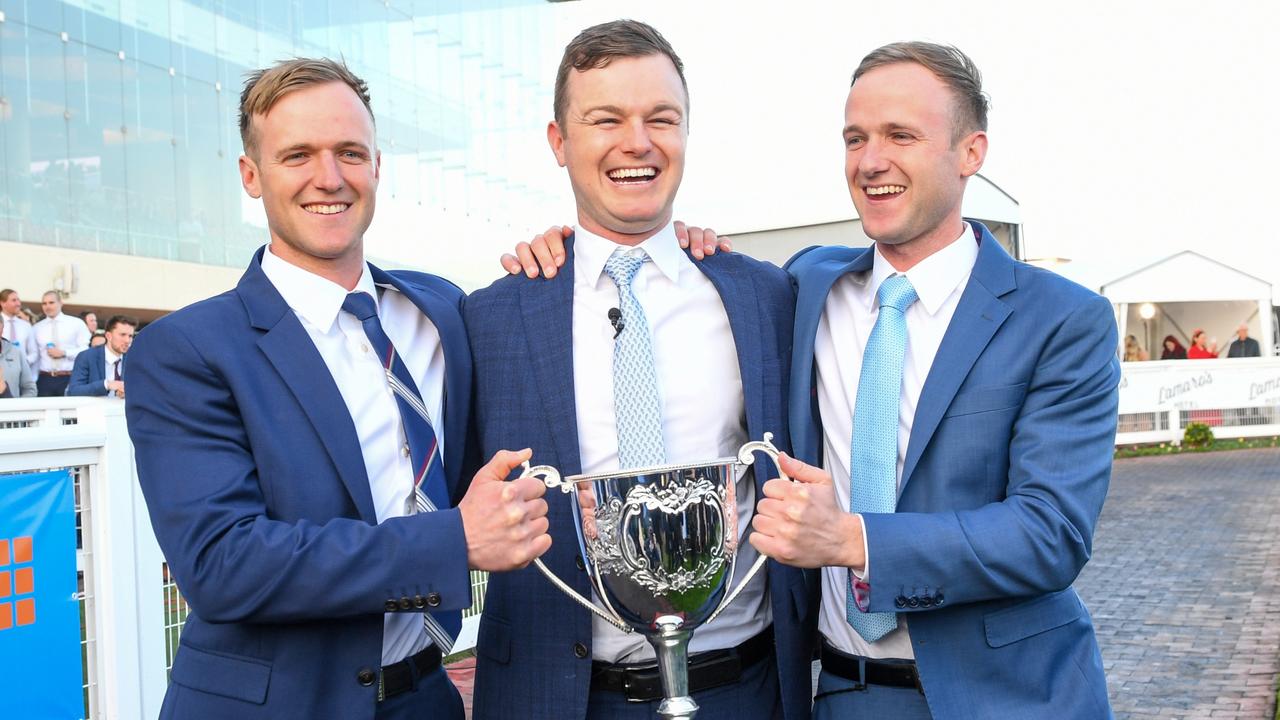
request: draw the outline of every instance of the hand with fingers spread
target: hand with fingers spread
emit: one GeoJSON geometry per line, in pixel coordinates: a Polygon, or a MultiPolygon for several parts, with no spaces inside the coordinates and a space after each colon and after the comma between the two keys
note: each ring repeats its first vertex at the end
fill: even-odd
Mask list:
{"type": "Polygon", "coordinates": [[[539,478],[529,477],[507,482],[503,480],[512,470],[531,457],[531,450],[526,449],[518,452],[500,451],[476,473],[466,494],[459,503],[467,549],[469,566],[473,569],[491,571],[504,571],[522,568],[547,551],[552,543],[548,533],[547,504],[544,498],[546,487],[539,478]]]}
{"type": "Polygon", "coordinates": [[[862,525],[859,517],[842,509],[837,502],[831,476],[822,469],[808,465],[783,453],[779,460],[780,469],[795,481],[778,478],[771,479],[763,486],[764,496],[757,505],[757,513],[752,522],[751,544],[761,553],[787,565],[808,568],[817,568],[827,566],[848,567],[861,571],[865,564],[865,556],[862,525]]]}
{"type": "MultiPolygon", "coordinates": [[[[541,276],[549,279],[555,276],[566,261],[564,241],[574,233],[571,225],[551,227],[541,235],[537,235],[528,242],[521,242],[516,246],[514,254],[508,253],[501,256],[500,263],[509,274],[516,275],[523,273],[531,279],[541,276]]],[[[689,248],[693,258],[700,260],[719,251],[732,252],[732,245],[727,237],[719,237],[712,229],[687,226],[682,221],[674,221],[674,228],[681,248],[689,248]]]]}

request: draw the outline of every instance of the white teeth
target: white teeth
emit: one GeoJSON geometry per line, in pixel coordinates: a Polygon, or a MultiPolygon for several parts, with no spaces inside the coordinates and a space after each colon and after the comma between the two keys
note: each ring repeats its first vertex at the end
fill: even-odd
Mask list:
{"type": "Polygon", "coordinates": [[[643,168],[626,168],[609,171],[608,176],[613,179],[631,178],[640,177],[652,177],[656,175],[656,169],[652,167],[647,167],[643,168]]]}
{"type": "Polygon", "coordinates": [[[888,186],[870,187],[866,188],[866,193],[873,196],[893,194],[905,192],[906,188],[904,186],[890,185],[888,186]]]}
{"type": "Polygon", "coordinates": [[[303,206],[306,211],[316,214],[328,215],[342,212],[348,208],[350,204],[315,204],[303,206]]]}

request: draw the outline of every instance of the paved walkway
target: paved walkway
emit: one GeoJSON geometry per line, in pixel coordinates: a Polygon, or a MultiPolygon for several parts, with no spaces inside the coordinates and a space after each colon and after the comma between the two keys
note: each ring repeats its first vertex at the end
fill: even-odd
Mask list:
{"type": "Polygon", "coordinates": [[[1167,719],[1234,718],[1254,720],[1273,719],[1276,681],[1280,664],[1280,449],[1264,449],[1119,460],[1115,463],[1111,490],[1095,535],[1094,555],[1075,585],[1092,612],[1100,642],[1112,704],[1118,718],[1158,718],[1167,719]]]}

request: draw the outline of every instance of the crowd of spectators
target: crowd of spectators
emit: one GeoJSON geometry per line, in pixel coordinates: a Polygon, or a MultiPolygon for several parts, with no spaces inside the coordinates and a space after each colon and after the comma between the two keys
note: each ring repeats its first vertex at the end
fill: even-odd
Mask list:
{"type": "MultiPolygon", "coordinates": [[[[1159,360],[1182,359],[1216,359],[1222,355],[1217,339],[1209,337],[1203,328],[1196,328],[1191,335],[1189,347],[1184,347],[1176,336],[1169,334],[1163,340],[1159,360]]],[[[1257,340],[1249,336],[1247,323],[1241,323],[1236,329],[1236,339],[1229,344],[1225,357],[1233,358],[1261,357],[1261,349],[1257,340]]],[[[1141,346],[1134,335],[1128,335],[1125,340],[1123,358],[1124,362],[1144,361],[1150,359],[1149,353],[1141,346]]]]}
{"type": "Polygon", "coordinates": [[[24,306],[18,293],[12,289],[2,289],[0,296],[0,398],[75,395],[107,395],[124,398],[124,360],[139,323],[137,319],[123,315],[114,315],[101,327],[96,312],[84,311],[77,317],[63,313],[61,293],[52,290],[42,294],[39,315],[24,306]]]}

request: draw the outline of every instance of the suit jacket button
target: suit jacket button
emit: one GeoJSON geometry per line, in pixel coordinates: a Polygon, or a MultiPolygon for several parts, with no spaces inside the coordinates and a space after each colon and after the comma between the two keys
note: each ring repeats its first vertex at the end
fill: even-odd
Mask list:
{"type": "Polygon", "coordinates": [[[934,602],[935,606],[939,606],[943,605],[945,598],[943,594],[940,592],[935,595],[934,602]]]}
{"type": "Polygon", "coordinates": [[[920,606],[924,608],[929,608],[933,606],[934,602],[932,596],[926,596],[920,599],[920,606]]]}
{"type": "Polygon", "coordinates": [[[400,610],[407,610],[411,609],[412,605],[412,601],[407,596],[400,598],[399,605],[400,610]]]}
{"type": "Polygon", "coordinates": [[[900,595],[894,600],[896,608],[905,608],[907,605],[907,599],[904,595],[900,595]]]}
{"type": "Polygon", "coordinates": [[[392,599],[388,599],[384,604],[384,608],[386,612],[395,612],[398,608],[398,604],[396,600],[392,599]]]}
{"type": "Polygon", "coordinates": [[[573,653],[577,659],[584,659],[588,657],[589,652],[585,645],[580,642],[576,642],[573,646],[573,653]]]}
{"type": "Polygon", "coordinates": [[[915,608],[919,607],[920,603],[918,596],[912,595],[907,601],[908,607],[915,608]]]}
{"type": "Polygon", "coordinates": [[[360,685],[367,687],[372,685],[377,677],[374,672],[368,668],[361,668],[357,673],[356,678],[360,685]]]}
{"type": "Polygon", "coordinates": [[[427,605],[433,608],[441,606],[441,595],[437,592],[430,592],[426,597],[426,601],[427,605]]]}
{"type": "Polygon", "coordinates": [[[580,554],[575,557],[575,564],[576,568],[580,571],[585,571],[586,567],[585,562],[580,554]]]}
{"type": "Polygon", "coordinates": [[[415,608],[420,609],[426,607],[427,601],[425,597],[420,594],[416,594],[413,599],[413,604],[415,608]]]}

